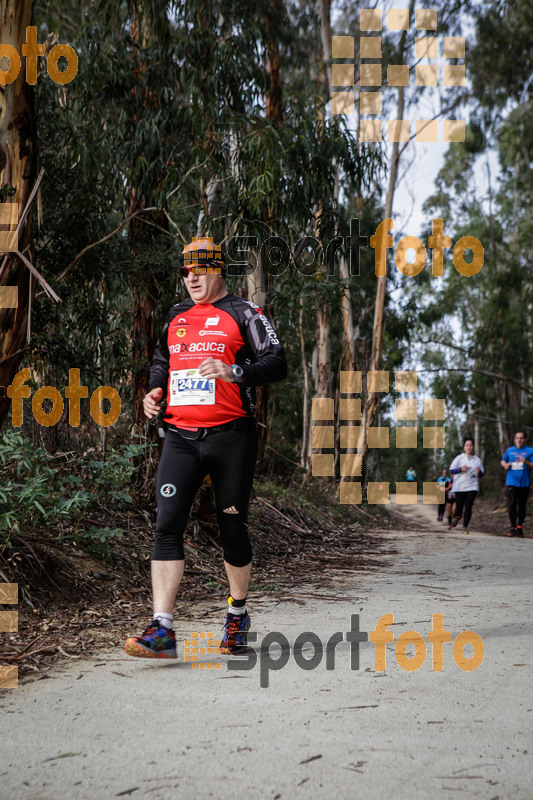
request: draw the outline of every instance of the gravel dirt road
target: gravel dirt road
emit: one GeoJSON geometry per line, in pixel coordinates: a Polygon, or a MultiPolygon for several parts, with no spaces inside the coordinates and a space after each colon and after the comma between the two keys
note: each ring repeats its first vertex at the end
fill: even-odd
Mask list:
{"type": "MultiPolygon", "coordinates": [[[[258,633],[257,662],[251,670],[229,670],[227,657],[201,654],[198,660],[221,666],[194,670],[184,659],[184,639],[191,639],[192,627],[177,624],[180,658],[174,662],[135,660],[117,648],[92,659],[71,660],[45,678],[2,693],[1,796],[18,800],[108,800],[115,797],[178,798],[332,798],[469,798],[530,800],[533,795],[533,732],[531,580],[533,541],[447,531],[436,519],[436,508],[421,505],[396,508],[398,528],[382,534],[397,553],[384,557],[382,569],[339,581],[333,596],[303,587],[291,602],[277,603],[275,596],[251,601],[252,628],[258,633]],[[375,656],[381,646],[365,640],[359,646],[359,668],[355,670],[357,645],[345,639],[357,614],[362,632],[371,632],[384,614],[393,614],[394,642],[386,644],[386,670],[376,671],[375,656]],[[453,641],[464,630],[476,632],[484,644],[484,658],[477,670],[465,671],[454,662],[453,641]],[[405,671],[394,654],[399,635],[414,630],[425,640],[426,658],[417,671],[405,671]],[[443,671],[434,671],[428,635],[434,614],[441,614],[452,642],[443,646],[443,671]],[[269,653],[258,649],[265,636],[277,632],[288,639],[290,649],[272,645],[269,653]],[[335,663],[327,663],[326,644],[336,632],[335,663]],[[315,634],[302,648],[293,646],[303,632],[315,634]],[[303,669],[304,659],[315,659],[315,669],[303,669]]],[[[198,630],[220,634],[221,614],[203,617],[198,630]]],[[[467,643],[463,656],[479,655],[479,649],[467,643]]],[[[251,666],[252,657],[240,660],[240,665],[251,666]]],[[[410,658],[416,650],[409,644],[405,655],[410,658]]]]}

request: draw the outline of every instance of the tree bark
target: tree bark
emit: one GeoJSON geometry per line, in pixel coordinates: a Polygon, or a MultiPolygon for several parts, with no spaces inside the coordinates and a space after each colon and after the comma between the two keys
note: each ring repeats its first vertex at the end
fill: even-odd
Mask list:
{"type": "Polygon", "coordinates": [[[302,440],[300,460],[301,466],[310,471],[310,448],[309,444],[310,430],[309,388],[309,384],[308,369],[305,348],[304,327],[303,328],[304,316],[304,304],[303,297],[300,295],[299,318],[300,352],[304,394],[302,406],[302,440]]]}
{"type": "MultiPolygon", "coordinates": [[[[37,156],[35,115],[33,86],[27,84],[25,67],[22,63],[18,77],[10,84],[0,86],[0,178],[1,202],[12,202],[18,207],[14,211],[13,222],[17,221],[25,207],[36,176],[37,156]],[[4,196],[8,187],[13,187],[17,192],[12,198],[4,196]]],[[[18,290],[18,304],[16,309],[0,307],[0,387],[8,387],[18,369],[29,338],[28,316],[36,284],[25,265],[16,256],[9,254],[3,255],[0,247],[0,286],[16,286],[18,290]]],[[[2,43],[12,45],[20,55],[26,37],[26,29],[32,22],[33,0],[0,0],[0,34],[2,43]]],[[[31,250],[32,216],[31,210],[18,234],[18,249],[33,261],[31,250]]],[[[7,415],[10,406],[4,391],[0,389],[0,426],[7,415]]]]}
{"type": "Polygon", "coordinates": [[[282,120],[282,89],[280,71],[279,39],[283,9],[283,0],[270,0],[269,7],[265,22],[267,71],[269,76],[269,87],[266,100],[266,117],[278,126],[282,120]]]}
{"type": "Polygon", "coordinates": [[[350,277],[347,259],[343,256],[340,260],[340,276],[344,286],[341,304],[343,326],[342,337],[342,348],[341,369],[351,371],[355,369],[354,345],[354,328],[350,284],[350,277]]]}
{"type": "Polygon", "coordinates": [[[330,321],[327,307],[324,303],[319,303],[316,316],[317,324],[317,362],[315,378],[315,384],[318,397],[330,397],[332,392],[332,375],[330,366],[331,362],[330,341],[330,321]]]}
{"type": "MultiPolygon", "coordinates": [[[[265,111],[267,119],[276,127],[281,124],[283,116],[282,97],[283,98],[280,68],[279,40],[284,7],[284,0],[269,0],[265,21],[265,46],[266,68],[269,79],[268,89],[265,100],[265,111]]],[[[265,309],[267,305],[268,288],[268,277],[259,258],[257,268],[246,278],[248,299],[258,304],[261,308],[265,309]]],[[[261,459],[266,444],[267,426],[267,415],[269,391],[268,384],[257,388],[255,415],[259,427],[258,436],[261,449],[260,454],[261,459]]],[[[275,198],[267,206],[265,215],[271,232],[276,210],[275,198]]],[[[270,305],[267,310],[272,314],[272,309],[270,305]]]]}
{"type": "MultiPolygon", "coordinates": [[[[326,302],[317,297],[316,306],[316,341],[313,356],[312,369],[314,396],[319,397],[331,397],[332,390],[331,355],[330,341],[331,337],[330,318],[326,302]]],[[[317,112],[317,126],[323,131],[326,112],[326,106],[330,96],[331,69],[329,65],[331,58],[331,27],[330,18],[331,0],[319,0],[320,27],[322,51],[319,67],[319,79],[322,85],[323,105],[319,105],[317,112]]],[[[316,237],[320,242],[323,226],[323,205],[319,204],[315,210],[316,228],[316,237]]],[[[308,468],[312,467],[311,450],[311,437],[308,435],[308,468]]],[[[312,422],[310,418],[308,428],[312,427],[312,422]]],[[[310,417],[311,409],[306,410],[308,412],[310,417]]]]}
{"type": "MultiPolygon", "coordinates": [[[[384,311],[387,283],[386,266],[385,275],[377,277],[377,288],[373,328],[372,344],[369,368],[372,372],[381,368],[382,355],[384,322],[384,311]]],[[[372,424],[380,399],[380,394],[366,391],[362,419],[362,443],[361,450],[364,462],[368,451],[367,436],[368,429],[372,424]]],[[[393,203],[398,173],[400,157],[399,142],[395,141],[392,148],[391,164],[384,219],[392,218],[393,203]]],[[[396,119],[403,120],[405,99],[404,92],[404,87],[399,86],[398,91],[398,99],[396,119]]],[[[403,31],[400,40],[397,57],[394,63],[404,63],[407,31],[403,31]]],[[[410,0],[409,9],[409,19],[412,19],[415,4],[415,0],[410,0]]]]}
{"type": "MultiPolygon", "coordinates": [[[[149,389],[149,370],[156,342],[154,330],[153,313],[155,308],[157,291],[157,281],[153,271],[148,270],[136,276],[132,289],[132,351],[134,367],[132,377],[133,422],[132,433],[143,427],[145,420],[143,408],[143,399],[149,389]]],[[[132,219],[129,226],[129,237],[133,253],[148,249],[157,235],[154,230],[167,228],[166,218],[162,210],[155,215],[151,212],[141,213],[132,219]],[[156,229],[146,223],[155,223],[156,229]]],[[[132,16],[131,30],[132,40],[144,47],[156,36],[164,36],[165,23],[160,20],[150,20],[146,14],[141,17],[138,9],[132,16]]],[[[129,208],[130,215],[152,205],[150,197],[140,197],[133,177],[130,189],[129,208]]],[[[138,50],[134,47],[132,51],[132,70],[140,77],[145,67],[139,59],[138,50]]],[[[155,101],[151,92],[147,89],[137,88],[133,91],[140,94],[142,103],[149,107],[153,106],[155,101]]]]}

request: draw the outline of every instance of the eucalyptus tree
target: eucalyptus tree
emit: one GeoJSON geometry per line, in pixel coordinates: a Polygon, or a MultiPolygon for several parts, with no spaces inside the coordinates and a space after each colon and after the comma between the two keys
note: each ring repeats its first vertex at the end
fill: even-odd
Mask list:
{"type": "MultiPolygon", "coordinates": [[[[3,388],[9,385],[29,344],[29,312],[36,284],[34,275],[20,256],[13,253],[13,248],[23,253],[27,262],[32,262],[32,207],[27,208],[37,176],[37,137],[35,121],[34,88],[26,79],[26,70],[20,67],[16,78],[16,59],[11,57],[8,70],[3,73],[0,88],[0,202],[3,208],[2,223],[2,246],[0,250],[0,293],[5,286],[16,287],[18,299],[16,308],[11,298],[0,305],[0,384],[3,388]],[[7,241],[6,226],[18,229],[16,248],[13,238],[7,241]]],[[[10,46],[20,55],[26,38],[26,29],[32,24],[33,0],[0,0],[0,35],[2,44],[10,46]]],[[[8,411],[9,403],[3,391],[0,397],[0,426],[8,411]]]]}

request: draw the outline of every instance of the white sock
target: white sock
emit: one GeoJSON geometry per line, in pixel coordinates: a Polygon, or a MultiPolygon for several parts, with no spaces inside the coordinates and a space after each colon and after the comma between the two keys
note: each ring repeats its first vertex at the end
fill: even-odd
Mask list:
{"type": "Polygon", "coordinates": [[[167,613],[163,612],[154,612],[154,619],[159,620],[160,624],[164,627],[168,629],[172,629],[172,624],[173,618],[172,614],[167,613]]]}
{"type": "Polygon", "coordinates": [[[244,615],[246,612],[246,605],[243,606],[239,608],[233,607],[235,606],[230,605],[230,612],[234,615],[244,615]]]}

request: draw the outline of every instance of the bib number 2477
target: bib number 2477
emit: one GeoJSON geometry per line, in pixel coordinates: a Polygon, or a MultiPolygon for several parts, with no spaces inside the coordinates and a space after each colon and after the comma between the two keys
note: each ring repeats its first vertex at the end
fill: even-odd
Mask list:
{"type": "Polygon", "coordinates": [[[196,369],[181,370],[171,371],[170,378],[170,401],[169,405],[173,406],[188,405],[213,405],[215,402],[215,379],[204,379],[196,369]]]}

